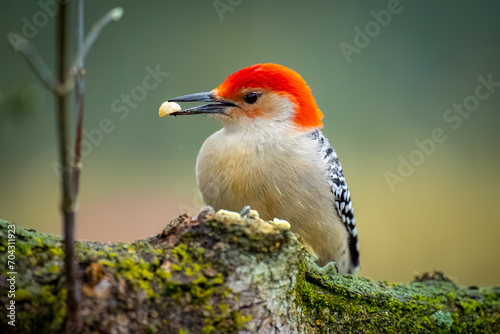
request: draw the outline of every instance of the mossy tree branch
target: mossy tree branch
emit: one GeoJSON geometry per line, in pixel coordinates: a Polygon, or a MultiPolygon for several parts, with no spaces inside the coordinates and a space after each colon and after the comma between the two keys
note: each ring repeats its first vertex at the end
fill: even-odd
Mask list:
{"type": "MultiPolygon", "coordinates": [[[[384,332],[407,333],[500,333],[500,288],[462,287],[440,274],[427,275],[409,284],[389,283],[326,272],[316,267],[293,233],[283,227],[258,220],[242,219],[205,210],[194,218],[184,215],[173,221],[157,236],[129,244],[121,243],[77,242],[78,277],[82,280],[81,312],[84,324],[83,332],[116,333],[327,333],[342,332],[363,333],[384,332]]],[[[64,255],[61,249],[61,238],[16,226],[16,327],[9,326],[4,316],[0,322],[0,332],[35,333],[53,333],[63,329],[66,317],[64,274],[64,255]]],[[[8,287],[5,252],[8,222],[0,221],[0,235],[2,255],[0,259],[0,303],[6,307],[8,287]]]]}

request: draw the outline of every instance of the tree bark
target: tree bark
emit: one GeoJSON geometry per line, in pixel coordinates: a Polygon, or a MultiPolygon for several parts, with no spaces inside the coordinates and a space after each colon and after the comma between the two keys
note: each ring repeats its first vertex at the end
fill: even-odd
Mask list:
{"type": "MultiPolygon", "coordinates": [[[[427,274],[408,284],[389,283],[336,274],[332,265],[319,269],[295,235],[283,225],[221,213],[215,214],[208,208],[195,217],[185,214],[169,223],[160,235],[131,243],[76,242],[77,273],[82,282],[81,312],[84,333],[358,333],[496,333],[500,332],[500,287],[483,288],[459,286],[441,273],[427,274]]],[[[10,318],[1,316],[0,333],[54,333],[63,331],[66,320],[64,261],[61,238],[15,225],[15,270],[7,268],[9,222],[0,220],[0,300],[3,315],[11,300],[8,296],[13,276],[7,272],[15,271],[15,325],[9,325],[10,318]]]]}

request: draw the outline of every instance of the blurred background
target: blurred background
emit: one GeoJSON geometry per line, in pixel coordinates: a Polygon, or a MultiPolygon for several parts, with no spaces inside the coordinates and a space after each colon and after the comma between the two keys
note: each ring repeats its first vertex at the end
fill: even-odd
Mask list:
{"type": "MultiPolygon", "coordinates": [[[[158,108],[167,98],[214,89],[230,74],[246,66],[261,62],[276,62],[298,71],[308,83],[324,116],[324,132],[339,154],[353,198],[361,245],[362,269],[359,275],[387,281],[412,281],[413,275],[437,269],[466,285],[500,285],[500,153],[500,87],[482,87],[479,92],[490,95],[483,100],[472,99],[481,77],[500,83],[500,3],[493,1],[450,3],[426,1],[377,2],[233,1],[152,1],[146,2],[128,1],[86,2],[86,30],[114,5],[125,8],[123,19],[106,27],[86,59],[87,79],[85,107],[83,162],[77,229],[77,238],[106,241],[129,241],[157,234],[169,220],[186,211],[194,215],[202,205],[196,184],[194,166],[198,150],[206,138],[221,127],[216,122],[202,116],[159,119],[158,108]],[[447,138],[429,154],[419,153],[415,140],[428,140],[435,128],[441,128],[447,138]],[[465,101],[473,112],[451,113],[446,110],[465,101]],[[400,167],[402,158],[413,165],[408,172],[400,167]],[[104,120],[106,132],[100,129],[104,120]]],[[[53,68],[55,64],[55,22],[50,7],[31,0],[4,3],[0,18],[0,56],[0,217],[44,232],[61,233],[59,184],[54,163],[58,159],[53,96],[44,88],[23,58],[9,47],[6,37],[11,30],[29,39],[53,68]]]]}

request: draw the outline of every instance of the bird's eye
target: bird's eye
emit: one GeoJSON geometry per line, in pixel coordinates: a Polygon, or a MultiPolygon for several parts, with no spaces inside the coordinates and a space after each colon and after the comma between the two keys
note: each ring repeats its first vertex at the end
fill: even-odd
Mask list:
{"type": "Polygon", "coordinates": [[[243,98],[244,102],[249,103],[247,104],[252,104],[256,102],[260,95],[261,94],[259,94],[255,92],[250,92],[246,94],[245,94],[243,98]]]}

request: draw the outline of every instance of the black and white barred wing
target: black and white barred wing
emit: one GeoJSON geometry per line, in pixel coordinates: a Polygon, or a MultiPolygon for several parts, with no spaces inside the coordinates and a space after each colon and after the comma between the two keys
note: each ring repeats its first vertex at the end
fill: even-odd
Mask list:
{"type": "Polygon", "coordinates": [[[347,186],[340,162],[335,151],[330,145],[327,138],[322,133],[320,130],[316,130],[310,134],[314,140],[318,141],[318,147],[321,155],[327,164],[328,168],[328,181],[331,187],[331,190],[335,197],[335,204],[338,212],[349,234],[349,239],[348,241],[352,264],[353,268],[359,268],[359,248],[355,218],[354,219],[352,203],[349,190],[347,186]]]}

